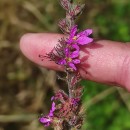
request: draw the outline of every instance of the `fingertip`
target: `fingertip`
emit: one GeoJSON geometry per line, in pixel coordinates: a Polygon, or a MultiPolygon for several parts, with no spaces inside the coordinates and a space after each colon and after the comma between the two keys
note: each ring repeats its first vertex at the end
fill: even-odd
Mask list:
{"type": "Polygon", "coordinates": [[[26,53],[28,48],[27,47],[29,42],[28,42],[30,38],[31,35],[31,38],[33,34],[31,33],[26,33],[28,34],[24,34],[20,39],[20,49],[25,56],[26,56],[26,53]]]}
{"type": "Polygon", "coordinates": [[[58,39],[59,39],[64,36],[63,35],[57,34],[40,33],[27,33],[29,34],[25,34],[21,37],[20,42],[20,49],[25,56],[26,57],[33,62],[34,62],[39,65],[44,67],[53,69],[58,70],[62,69],[61,68],[61,67],[57,65],[53,62],[48,59],[43,59],[39,58],[39,55],[43,55],[43,57],[52,50],[54,46],[58,43],[58,39]]]}

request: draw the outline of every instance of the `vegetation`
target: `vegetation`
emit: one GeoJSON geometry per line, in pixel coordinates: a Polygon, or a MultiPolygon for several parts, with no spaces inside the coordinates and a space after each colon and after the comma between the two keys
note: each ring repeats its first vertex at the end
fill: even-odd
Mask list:
{"type": "MultiPolygon", "coordinates": [[[[0,71],[0,130],[47,130],[43,126],[39,124],[38,120],[38,116],[42,113],[47,113],[51,104],[49,102],[50,98],[55,90],[64,85],[59,81],[55,81],[56,77],[56,73],[54,71],[41,68],[35,65],[26,59],[21,53],[19,47],[19,40],[21,36],[25,33],[32,32],[56,32],[61,33],[57,25],[58,19],[62,18],[65,12],[62,9],[58,3],[58,0],[1,0],[0,3],[0,71]]],[[[86,115],[86,121],[84,124],[83,130],[130,130],[130,95],[124,90],[117,88],[110,87],[102,84],[98,84],[93,82],[87,81],[83,81],[82,83],[85,87],[85,89],[83,98],[84,104],[87,108],[86,115]]],[[[99,39],[106,39],[126,42],[130,41],[130,25],[129,27],[130,19],[130,1],[128,0],[76,0],[86,3],[86,8],[81,16],[77,22],[80,26],[81,30],[85,28],[90,27],[94,30],[94,38],[99,39]]]]}

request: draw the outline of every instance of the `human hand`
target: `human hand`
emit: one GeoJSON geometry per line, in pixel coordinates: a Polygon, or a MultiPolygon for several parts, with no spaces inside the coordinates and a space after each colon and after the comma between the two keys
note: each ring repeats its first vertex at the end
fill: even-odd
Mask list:
{"type": "MultiPolygon", "coordinates": [[[[80,73],[83,79],[86,79],[98,82],[109,84],[115,84],[122,87],[126,89],[130,92],[130,43],[122,44],[124,43],[106,40],[97,40],[99,41],[94,41],[94,42],[87,45],[82,48],[81,49],[80,55],[81,63],[79,67],[78,65],[78,70],[80,73]]],[[[22,52],[27,58],[41,66],[47,68],[57,70],[63,70],[62,66],[60,66],[49,60],[45,58],[42,62],[40,58],[39,59],[39,54],[46,55],[46,53],[49,53],[58,42],[58,41],[64,35],[58,34],[39,33],[37,34],[27,34],[22,37],[20,41],[20,48],[22,52]]]]}

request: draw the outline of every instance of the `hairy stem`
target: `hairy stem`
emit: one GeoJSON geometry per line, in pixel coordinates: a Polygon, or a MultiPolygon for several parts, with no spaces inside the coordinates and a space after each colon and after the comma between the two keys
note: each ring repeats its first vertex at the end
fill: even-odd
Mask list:
{"type": "Polygon", "coordinates": [[[71,99],[73,94],[72,93],[71,87],[72,89],[71,82],[71,76],[68,71],[67,73],[66,71],[67,75],[67,82],[69,94],[69,96],[71,99]]]}

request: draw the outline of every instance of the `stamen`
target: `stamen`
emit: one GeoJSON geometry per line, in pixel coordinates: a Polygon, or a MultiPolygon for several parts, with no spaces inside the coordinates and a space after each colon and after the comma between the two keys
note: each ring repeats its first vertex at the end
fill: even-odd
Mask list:
{"type": "Polygon", "coordinates": [[[73,40],[77,40],[77,36],[75,36],[74,35],[73,40]]]}

